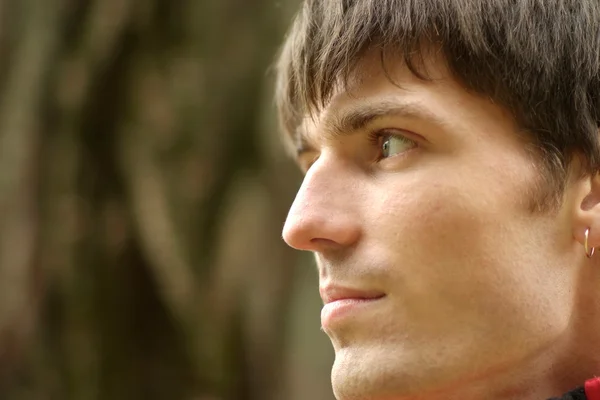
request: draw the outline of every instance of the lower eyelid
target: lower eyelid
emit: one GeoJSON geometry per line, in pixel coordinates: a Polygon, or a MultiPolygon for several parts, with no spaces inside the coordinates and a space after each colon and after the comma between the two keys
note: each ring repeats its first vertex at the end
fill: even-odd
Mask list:
{"type": "Polygon", "coordinates": [[[377,162],[375,164],[379,165],[381,169],[394,169],[398,166],[402,165],[402,163],[406,161],[408,157],[412,155],[412,153],[419,150],[419,146],[414,146],[400,153],[381,159],[377,162]]]}

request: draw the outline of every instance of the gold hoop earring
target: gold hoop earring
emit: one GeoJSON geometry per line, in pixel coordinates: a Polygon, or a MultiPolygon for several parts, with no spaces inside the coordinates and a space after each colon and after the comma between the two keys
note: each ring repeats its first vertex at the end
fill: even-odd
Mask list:
{"type": "Polygon", "coordinates": [[[589,249],[588,244],[588,238],[590,229],[588,227],[585,232],[585,239],[584,246],[585,252],[587,257],[590,258],[594,255],[595,249],[595,247],[592,247],[591,250],[589,249]]]}

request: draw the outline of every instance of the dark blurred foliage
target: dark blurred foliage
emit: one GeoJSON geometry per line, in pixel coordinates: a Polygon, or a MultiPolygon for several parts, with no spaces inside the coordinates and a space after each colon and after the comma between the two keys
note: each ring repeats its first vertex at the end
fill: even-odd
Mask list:
{"type": "Polygon", "coordinates": [[[287,248],[280,237],[281,227],[301,178],[279,144],[272,102],[272,77],[269,69],[297,4],[261,0],[1,0],[0,9],[0,399],[82,399],[174,399],[205,400],[332,399],[328,377],[332,353],[318,322],[319,301],[310,259],[287,248]]]}

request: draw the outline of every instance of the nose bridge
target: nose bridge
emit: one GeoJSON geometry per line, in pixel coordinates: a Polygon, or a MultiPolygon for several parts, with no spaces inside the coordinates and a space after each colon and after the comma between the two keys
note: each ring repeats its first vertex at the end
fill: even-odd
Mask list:
{"type": "Polygon", "coordinates": [[[335,169],[335,161],[322,160],[324,161],[315,165],[307,173],[297,194],[297,198],[303,198],[309,201],[304,205],[321,210],[335,207],[335,203],[342,203],[343,198],[340,197],[345,180],[344,173],[342,168],[335,169]]]}
{"type": "Polygon", "coordinates": [[[324,246],[347,246],[353,244],[360,235],[360,219],[357,211],[359,206],[356,202],[356,185],[353,185],[353,177],[347,168],[334,160],[321,159],[311,168],[305,177],[290,210],[284,227],[283,238],[290,246],[301,250],[322,251],[324,246]]]}

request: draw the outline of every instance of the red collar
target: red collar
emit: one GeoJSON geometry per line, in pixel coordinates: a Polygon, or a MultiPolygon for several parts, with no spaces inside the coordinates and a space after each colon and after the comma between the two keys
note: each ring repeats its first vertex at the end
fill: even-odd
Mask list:
{"type": "Polygon", "coordinates": [[[586,396],[588,400],[600,400],[600,377],[595,377],[597,378],[590,379],[585,382],[585,390],[586,396]]]}

